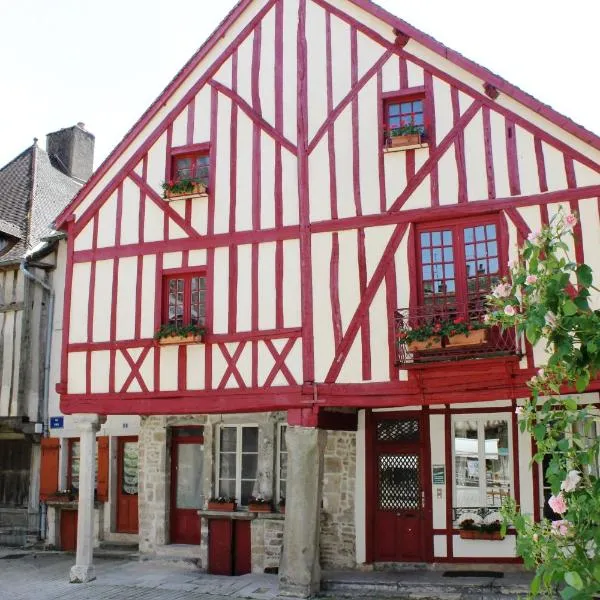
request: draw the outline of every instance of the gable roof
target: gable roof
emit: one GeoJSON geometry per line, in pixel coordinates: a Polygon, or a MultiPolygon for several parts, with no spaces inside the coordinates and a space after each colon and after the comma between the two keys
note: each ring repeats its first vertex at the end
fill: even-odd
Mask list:
{"type": "MultiPolygon", "coordinates": [[[[600,151],[600,137],[532,96],[493,72],[448,47],[370,0],[345,0],[407,35],[428,49],[490,84],[530,109],[596,149],[600,151]]],[[[226,33],[231,24],[239,17],[254,0],[239,0],[214,31],[176,75],[139,119],[126,134],[56,220],[55,228],[62,229],[70,215],[114,164],[135,138],[168,101],[185,79],[189,75],[226,33]]]]}
{"type": "Polygon", "coordinates": [[[43,239],[53,233],[51,225],[57,214],[65,208],[77,192],[81,189],[81,185],[52,166],[48,154],[34,143],[5,166],[0,169],[0,233],[16,239],[16,243],[4,254],[0,255],[0,266],[20,262],[27,251],[37,246],[43,239]]]}

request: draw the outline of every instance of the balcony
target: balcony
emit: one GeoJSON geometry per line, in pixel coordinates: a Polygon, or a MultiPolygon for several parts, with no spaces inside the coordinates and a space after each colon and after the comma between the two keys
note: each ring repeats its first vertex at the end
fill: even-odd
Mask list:
{"type": "Polygon", "coordinates": [[[514,327],[503,331],[498,327],[484,327],[485,308],[478,302],[478,307],[473,304],[432,304],[410,308],[396,309],[395,314],[396,348],[397,356],[396,365],[404,369],[412,365],[419,366],[429,363],[457,361],[515,355],[521,355],[521,340],[514,327]],[[462,329],[472,326],[467,335],[450,335],[454,323],[462,324],[462,329]],[[413,339],[418,329],[425,338],[417,341],[413,339]],[[431,336],[425,335],[430,330],[431,336]]]}

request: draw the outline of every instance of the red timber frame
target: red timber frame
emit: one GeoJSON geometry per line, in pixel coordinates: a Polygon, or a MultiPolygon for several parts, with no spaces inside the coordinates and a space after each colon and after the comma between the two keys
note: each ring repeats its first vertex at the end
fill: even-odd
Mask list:
{"type": "MultiPolygon", "coordinates": [[[[576,188],[574,160],[599,174],[599,164],[486,95],[413,54],[324,0],[299,0],[297,32],[297,142],[292,142],[284,135],[283,68],[280,60],[275,66],[275,117],[273,125],[263,117],[258,86],[262,38],[261,21],[273,8],[275,19],[275,56],[283,55],[283,8],[281,0],[267,0],[177,102],[172,105],[155,128],[116,168],[116,161],[135,142],[191,74],[248,8],[252,0],[242,0],[121,142],[56,222],[68,232],[61,382],[58,386],[63,412],[123,413],[125,393],[129,409],[136,414],[160,414],[298,409],[307,418],[325,406],[404,406],[439,403],[438,390],[422,388],[417,381],[400,382],[392,355],[389,362],[390,382],[342,384],[337,380],[357,335],[362,339],[362,380],[371,380],[370,324],[369,311],[380,286],[386,281],[386,301],[389,314],[395,309],[395,255],[405,236],[414,237],[415,224],[428,221],[470,217],[496,211],[515,224],[522,237],[528,229],[517,208],[539,205],[543,221],[547,203],[568,202],[575,209],[579,200],[600,197],[600,184],[576,188]],[[214,289],[215,247],[252,245],[252,299],[258,298],[258,245],[268,241],[276,244],[276,327],[268,331],[259,329],[257,312],[253,312],[251,332],[237,333],[235,310],[230,311],[227,334],[207,335],[207,345],[239,344],[227,360],[227,376],[239,380],[235,362],[247,343],[256,357],[259,340],[288,339],[281,353],[268,346],[277,364],[262,388],[254,374],[251,385],[225,390],[228,379],[204,391],[187,391],[182,380],[176,392],[160,392],[159,352],[154,354],[154,389],[148,389],[139,372],[155,341],[140,338],[141,280],[138,276],[135,312],[135,341],[117,341],[115,314],[112,318],[109,342],[69,343],[70,313],[74,263],[90,262],[93,275],[96,261],[115,258],[113,282],[117,281],[119,259],[136,256],[140,272],[144,254],[157,254],[156,297],[160,297],[164,253],[183,252],[183,268],[189,267],[189,250],[206,249],[207,288],[214,289]],[[359,181],[358,93],[371,81],[377,81],[379,122],[383,123],[382,67],[391,56],[399,57],[400,94],[410,93],[407,63],[423,68],[426,106],[435,106],[433,77],[450,85],[453,114],[452,127],[443,138],[437,134],[433,109],[427,118],[429,158],[418,168],[414,151],[406,151],[408,183],[400,195],[388,204],[382,151],[379,156],[380,214],[365,214],[359,185],[354,190],[355,217],[339,217],[335,175],[330,176],[331,219],[310,222],[309,157],[325,137],[330,164],[335,165],[334,127],[338,117],[349,107],[352,119],[353,182],[359,181]],[[188,119],[186,146],[173,148],[173,121],[184,112],[194,117],[196,95],[204,86],[210,86],[210,139],[205,143],[210,159],[211,192],[208,199],[208,230],[204,236],[191,225],[191,204],[181,217],[148,183],[148,151],[166,133],[166,156],[194,150],[194,118],[188,119]],[[253,141],[252,229],[235,231],[236,188],[231,187],[229,231],[216,234],[214,196],[219,99],[231,99],[233,113],[242,112],[252,121],[253,141]],[[332,232],[330,283],[335,352],[323,382],[315,382],[312,273],[312,235],[332,232]],[[306,19],[308,1],[325,10],[326,44],[327,118],[313,135],[309,134],[306,19]],[[360,301],[344,332],[342,325],[339,293],[340,231],[357,230],[360,301]],[[488,199],[468,202],[464,136],[465,128],[481,113],[483,124],[488,199]],[[283,241],[298,240],[300,249],[302,327],[283,327],[283,241]],[[331,27],[333,16],[350,27],[351,90],[336,104],[332,88],[334,61],[331,27]],[[275,142],[275,226],[267,228],[261,221],[260,138],[265,133],[275,142]],[[111,373],[114,377],[116,352],[121,352],[133,370],[122,389],[115,389],[113,376],[108,393],[92,394],[91,351],[109,350],[111,373]],[[541,194],[522,195],[515,141],[515,126],[533,135],[541,194]],[[510,183],[508,197],[499,197],[494,176],[490,114],[494,112],[506,120],[506,149],[510,183]],[[285,148],[298,162],[299,224],[283,224],[283,152],[285,148]],[[124,183],[127,179],[140,189],[140,215],[138,243],[122,244],[120,237],[124,183]],[[458,205],[444,206],[439,202],[438,161],[453,146],[459,175],[458,205]],[[117,192],[117,231],[114,248],[98,247],[98,206],[117,192]],[[549,191],[542,144],[547,144],[564,154],[568,186],[562,191],[549,191]],[[367,270],[365,230],[372,226],[393,225],[393,232],[374,271],[367,270]],[[237,88],[237,55],[240,45],[253,33],[250,99],[242,99],[237,88]],[[67,354],[71,351],[86,352],[86,393],[67,394],[68,366],[67,354]],[[144,203],[152,203],[164,213],[165,241],[149,242],[144,239],[144,203]],[[381,45],[383,55],[361,76],[358,67],[358,33],[381,45]],[[296,382],[285,365],[285,357],[297,339],[302,338],[302,380],[296,382]],[[431,207],[403,210],[413,193],[429,178],[431,207]],[[92,249],[75,251],[74,239],[92,221],[93,232],[92,249]],[[231,58],[233,79],[229,87],[215,79],[216,72],[231,58]],[[168,240],[169,219],[183,230],[187,238],[168,240]],[[91,192],[97,197],[75,220],[74,212],[91,192]],[[461,113],[458,94],[466,94],[473,103],[461,113]],[[270,387],[279,370],[289,385],[270,387]],[[101,181],[114,166],[116,170],[107,184],[101,181]],[[143,351],[135,361],[130,353],[134,347],[143,351]],[[134,379],[142,391],[128,391],[134,379]]],[[[348,1],[485,81],[596,149],[600,149],[600,139],[487,71],[455,53],[366,0],[348,1]]],[[[491,388],[481,379],[474,388],[465,389],[460,379],[447,389],[447,402],[479,401],[526,395],[534,364],[530,359],[527,370],[507,361],[505,377],[491,388]]],[[[209,382],[212,374],[211,351],[206,352],[204,371],[209,382]]],[[[207,331],[212,331],[210,296],[207,307],[207,331]]],[[[236,129],[231,128],[232,152],[237,142],[236,129]]],[[[389,325],[388,344],[394,345],[393,326],[389,325]]],[[[236,181],[235,161],[230,165],[231,181],[236,181]]],[[[155,317],[156,329],[160,325],[161,313],[157,306],[155,317]]],[[[235,258],[231,258],[230,273],[238,269],[235,258]]],[[[169,176],[171,161],[166,159],[165,176],[169,176]]],[[[579,241],[577,255],[583,257],[583,247],[579,241]]],[[[590,389],[600,389],[600,383],[594,382],[590,389]]],[[[230,307],[236,302],[232,290],[230,307]]],[[[93,309],[93,289],[89,309],[93,309]]]]}

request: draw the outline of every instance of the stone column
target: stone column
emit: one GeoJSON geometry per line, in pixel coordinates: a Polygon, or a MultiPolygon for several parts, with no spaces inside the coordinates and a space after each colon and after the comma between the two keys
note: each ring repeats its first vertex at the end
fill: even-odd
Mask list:
{"type": "Polygon", "coordinates": [[[319,543],[322,490],[323,462],[327,436],[326,431],[315,428],[297,427],[289,426],[286,433],[288,460],[286,511],[283,549],[279,574],[279,591],[281,596],[300,597],[308,597],[319,591],[320,585],[319,543]]]}
{"type": "Polygon", "coordinates": [[[93,563],[94,531],[94,503],[95,481],[96,447],[96,433],[106,418],[95,414],[78,414],[74,416],[76,425],[80,434],[80,461],[79,484],[78,518],[76,564],[70,569],[70,583],[85,583],[96,579],[93,563]]]}

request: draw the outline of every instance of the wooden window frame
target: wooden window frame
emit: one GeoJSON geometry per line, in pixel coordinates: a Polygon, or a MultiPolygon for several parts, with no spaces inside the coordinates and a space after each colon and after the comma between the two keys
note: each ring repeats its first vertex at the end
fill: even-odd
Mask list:
{"type": "Polygon", "coordinates": [[[174,182],[174,183],[178,181],[177,174],[177,161],[188,158],[193,162],[198,158],[205,157],[208,159],[208,163],[207,167],[208,171],[205,178],[203,178],[203,182],[208,189],[209,184],[211,155],[210,154],[210,143],[202,143],[176,147],[171,149],[168,162],[168,175],[167,179],[174,182]]]}
{"type": "MultiPolygon", "coordinates": [[[[498,412],[486,413],[475,413],[452,415],[451,420],[451,431],[449,432],[451,448],[452,496],[452,504],[453,508],[463,508],[457,506],[456,465],[455,424],[458,421],[471,420],[477,422],[478,434],[478,454],[479,484],[480,504],[482,495],[487,494],[487,483],[485,477],[486,468],[485,464],[485,421],[492,419],[502,420],[506,422],[507,426],[509,461],[510,474],[509,472],[510,497],[514,499],[515,495],[515,461],[519,459],[514,454],[513,436],[512,417],[511,413],[500,410],[498,412]],[[483,480],[481,477],[482,463],[484,475],[483,480]],[[481,459],[483,455],[483,464],[481,459]],[[479,439],[482,434],[483,438],[479,439]]],[[[486,502],[479,507],[492,509],[497,508],[500,512],[500,507],[487,506],[487,498],[485,498],[486,502]]]]}
{"type": "MultiPolygon", "coordinates": [[[[261,443],[260,445],[261,430],[258,424],[251,423],[233,424],[223,423],[218,426],[216,440],[216,461],[215,482],[216,496],[222,495],[221,488],[220,468],[221,456],[221,433],[224,428],[235,428],[237,432],[236,435],[236,465],[235,488],[235,496],[238,507],[242,507],[246,506],[241,503],[242,475],[242,458],[243,428],[256,428],[258,437],[257,460],[260,455],[261,443]]],[[[258,463],[257,465],[257,476],[258,474],[258,463]]]]}
{"type": "Polygon", "coordinates": [[[424,85],[403,90],[388,92],[382,94],[382,120],[381,124],[382,140],[382,146],[387,148],[387,130],[389,126],[389,109],[390,105],[416,101],[421,100],[423,103],[423,130],[421,135],[422,141],[426,143],[431,131],[431,109],[424,85]]]}
{"type": "Polygon", "coordinates": [[[451,228],[453,232],[453,257],[455,286],[455,302],[462,306],[467,304],[468,298],[464,228],[491,225],[496,226],[496,239],[498,254],[498,271],[496,275],[500,281],[507,273],[507,263],[508,257],[502,218],[499,213],[488,213],[488,214],[462,218],[418,223],[415,229],[416,263],[417,273],[416,292],[413,296],[419,306],[423,306],[425,302],[425,294],[423,284],[423,269],[421,235],[423,233],[451,228]]]}
{"type": "MultiPolygon", "coordinates": [[[[205,294],[209,293],[207,285],[208,281],[207,272],[207,268],[205,267],[195,267],[187,269],[176,269],[163,271],[162,278],[163,305],[162,310],[162,321],[163,325],[169,324],[169,281],[173,279],[184,279],[183,326],[189,325],[191,321],[191,280],[196,277],[200,277],[205,279],[205,294]]],[[[203,322],[198,326],[205,326],[208,319],[207,308],[208,310],[208,301],[205,296],[204,307],[204,313],[203,322]]]]}

